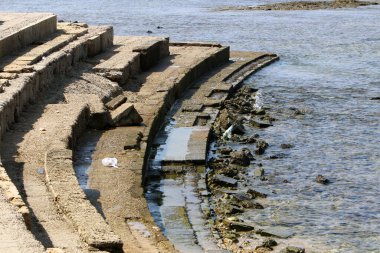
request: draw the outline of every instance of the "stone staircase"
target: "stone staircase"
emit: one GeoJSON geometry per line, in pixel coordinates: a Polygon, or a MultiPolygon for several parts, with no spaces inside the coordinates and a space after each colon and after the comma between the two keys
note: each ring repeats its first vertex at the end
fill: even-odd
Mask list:
{"type": "Polygon", "coordinates": [[[111,252],[177,252],[173,246],[156,226],[149,212],[142,187],[146,164],[152,141],[163,121],[168,110],[190,85],[204,74],[229,61],[229,48],[217,44],[187,43],[169,44],[169,38],[129,36],[113,36],[113,27],[105,26],[92,27],[82,23],[58,23],[54,14],[23,14],[1,13],[0,18],[0,132],[1,143],[0,190],[0,203],[4,214],[0,221],[0,226],[10,230],[7,239],[10,243],[0,243],[0,251],[13,252],[72,252],[106,251],[111,252]],[[88,127],[102,130],[103,134],[93,155],[93,169],[89,174],[89,186],[98,192],[101,198],[93,199],[84,193],[79,184],[75,172],[73,161],[76,143],[88,127]],[[118,170],[112,170],[101,165],[101,158],[111,155],[118,158],[120,165],[118,170]],[[6,227],[4,217],[15,222],[12,228],[6,227]],[[141,227],[147,230],[151,236],[141,233],[141,227]]]}

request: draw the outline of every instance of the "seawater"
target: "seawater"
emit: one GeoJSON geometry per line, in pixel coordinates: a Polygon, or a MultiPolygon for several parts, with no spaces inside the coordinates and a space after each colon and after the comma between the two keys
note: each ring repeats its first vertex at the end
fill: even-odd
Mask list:
{"type": "Polygon", "coordinates": [[[380,6],[370,6],[352,9],[305,11],[261,11],[255,12],[237,11],[215,12],[212,8],[229,5],[256,4],[260,1],[231,1],[221,0],[211,1],[191,0],[185,1],[165,0],[117,1],[109,0],[69,1],[27,0],[9,1],[0,0],[0,11],[15,11],[19,12],[34,11],[54,12],[63,20],[80,21],[95,25],[107,24],[114,25],[116,35],[146,35],[149,29],[153,36],[167,36],[176,41],[215,41],[230,45],[233,50],[269,51],[280,55],[280,61],[254,75],[245,83],[261,89],[263,107],[271,107],[270,112],[277,120],[272,127],[258,132],[270,145],[265,156],[282,153],[281,159],[269,160],[263,158],[262,162],[270,180],[263,182],[251,181],[253,186],[259,184],[275,192],[264,210],[247,214],[248,218],[262,225],[291,227],[298,238],[310,240],[316,244],[327,245],[331,252],[380,252],[380,148],[380,102],[369,98],[380,96],[380,6]],[[319,185],[313,181],[318,174],[324,175],[333,182],[326,186],[319,185]],[[292,143],[294,148],[287,150],[279,149],[281,143],[292,143]],[[304,115],[291,116],[295,108],[299,109],[304,115]],[[287,184],[282,183],[284,179],[289,180],[287,184]]]}

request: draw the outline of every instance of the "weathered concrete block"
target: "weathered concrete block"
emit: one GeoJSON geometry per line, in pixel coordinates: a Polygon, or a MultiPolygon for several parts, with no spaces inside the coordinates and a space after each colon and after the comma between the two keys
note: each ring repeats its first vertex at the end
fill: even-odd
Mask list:
{"type": "Polygon", "coordinates": [[[160,39],[159,38],[150,41],[146,41],[141,43],[133,49],[133,52],[139,52],[140,54],[140,66],[143,71],[147,70],[156,64],[163,58],[169,55],[169,48],[168,43],[169,39],[168,38],[164,38],[160,39]]]}
{"type": "Polygon", "coordinates": [[[107,103],[106,102],[106,107],[111,110],[113,110],[117,108],[119,106],[127,101],[127,96],[126,98],[123,94],[121,95],[120,95],[116,97],[107,103]]]}
{"type": "Polygon", "coordinates": [[[90,32],[92,28],[98,31],[97,34],[88,39],[87,44],[87,50],[88,48],[87,55],[91,57],[98,54],[108,48],[112,46],[113,42],[113,27],[111,26],[106,26],[102,27],[90,28],[89,30],[90,32]]]}
{"type": "Polygon", "coordinates": [[[125,103],[120,106],[110,113],[111,119],[111,125],[116,126],[124,126],[139,125],[143,120],[139,113],[135,109],[133,104],[129,103],[125,103]]]}

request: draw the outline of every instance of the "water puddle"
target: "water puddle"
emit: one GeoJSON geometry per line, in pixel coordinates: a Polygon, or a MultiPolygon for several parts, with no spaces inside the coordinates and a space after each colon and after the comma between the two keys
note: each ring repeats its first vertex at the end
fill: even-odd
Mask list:
{"type": "Polygon", "coordinates": [[[74,153],[74,167],[77,178],[81,188],[84,190],[89,190],[88,181],[88,175],[91,169],[92,159],[92,155],[95,150],[97,144],[102,132],[95,130],[87,130],[81,137],[78,141],[77,146],[76,144],[77,149],[74,153]]]}

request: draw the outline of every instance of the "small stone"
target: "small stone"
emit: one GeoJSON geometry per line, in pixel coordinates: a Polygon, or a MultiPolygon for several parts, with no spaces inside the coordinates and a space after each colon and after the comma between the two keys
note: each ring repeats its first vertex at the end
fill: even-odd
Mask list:
{"type": "Polygon", "coordinates": [[[239,201],[251,200],[252,199],[252,195],[247,193],[242,192],[238,192],[238,193],[233,194],[233,198],[237,199],[239,201]]]}
{"type": "Polygon", "coordinates": [[[330,181],[322,175],[317,175],[316,180],[316,182],[321,184],[328,185],[326,184],[330,183],[330,181]]]}
{"type": "Polygon", "coordinates": [[[237,123],[233,125],[232,133],[235,134],[239,135],[243,135],[245,132],[245,130],[243,124],[239,123],[237,123]]]}
{"type": "Polygon", "coordinates": [[[257,230],[256,233],[262,236],[271,237],[275,237],[284,239],[289,238],[295,234],[288,229],[287,229],[279,227],[273,227],[275,228],[261,229],[257,230]]]}
{"type": "Polygon", "coordinates": [[[227,219],[226,219],[222,222],[231,229],[235,229],[237,231],[250,231],[254,230],[254,226],[248,224],[244,222],[231,221],[227,219]]]}
{"type": "Polygon", "coordinates": [[[215,184],[225,186],[232,187],[236,187],[238,181],[236,179],[222,175],[219,175],[219,174],[215,176],[212,181],[215,184]]]}
{"type": "Polygon", "coordinates": [[[254,198],[266,198],[267,196],[267,194],[257,191],[253,189],[248,189],[247,192],[249,194],[254,198]]]}
{"type": "Polygon", "coordinates": [[[250,122],[251,126],[259,128],[267,128],[271,126],[272,126],[272,124],[258,121],[252,120],[250,122]]]}
{"type": "Polygon", "coordinates": [[[276,159],[283,158],[287,157],[289,155],[282,153],[277,153],[279,154],[275,154],[268,157],[267,159],[271,159],[272,160],[276,159]]]}
{"type": "Polygon", "coordinates": [[[260,155],[264,154],[265,151],[269,145],[268,144],[268,143],[263,140],[260,139],[256,141],[256,145],[257,149],[255,151],[256,154],[260,155]]]}
{"type": "Polygon", "coordinates": [[[260,177],[264,176],[265,172],[266,171],[262,168],[259,168],[254,171],[254,176],[256,177],[260,177]]]}
{"type": "Polygon", "coordinates": [[[218,149],[218,152],[224,155],[228,155],[229,154],[233,151],[231,147],[222,147],[218,149]]]}
{"type": "Polygon", "coordinates": [[[305,253],[305,249],[297,247],[291,246],[289,246],[284,249],[279,252],[281,253],[305,253]]]}
{"type": "Polygon", "coordinates": [[[239,141],[241,143],[249,144],[256,143],[256,141],[258,137],[258,135],[253,135],[255,136],[251,136],[245,137],[247,136],[242,137],[239,141]]]}
{"type": "Polygon", "coordinates": [[[289,149],[294,147],[294,145],[290,144],[282,144],[279,146],[283,149],[289,149]]]}
{"type": "Polygon", "coordinates": [[[226,204],[221,204],[223,205],[219,208],[221,212],[218,213],[222,213],[226,215],[242,213],[245,211],[243,209],[234,205],[226,204]]]}
{"type": "Polygon", "coordinates": [[[251,160],[254,160],[252,153],[246,148],[244,148],[239,151],[231,152],[231,163],[233,164],[237,164],[243,166],[247,166],[249,165],[251,160]]]}
{"type": "Polygon", "coordinates": [[[262,244],[261,246],[264,247],[269,248],[273,248],[271,247],[277,246],[277,242],[275,240],[271,239],[266,239],[262,244]]]}

